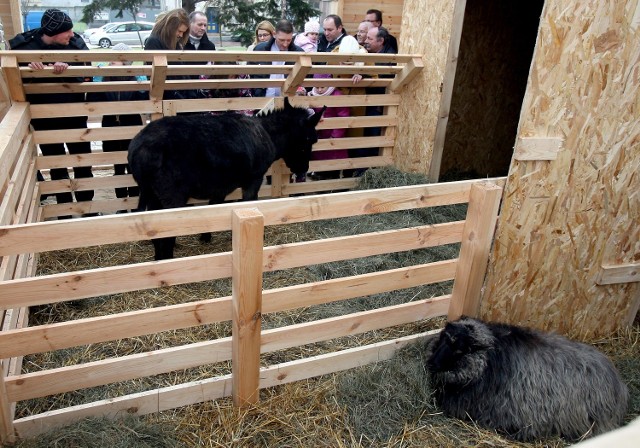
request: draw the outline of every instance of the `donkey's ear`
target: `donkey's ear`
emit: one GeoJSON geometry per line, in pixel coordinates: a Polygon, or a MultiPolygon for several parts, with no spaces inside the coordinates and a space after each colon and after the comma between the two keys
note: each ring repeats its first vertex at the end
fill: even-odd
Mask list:
{"type": "Polygon", "coordinates": [[[327,107],[323,105],[323,108],[309,117],[309,124],[314,127],[318,124],[321,118],[327,107]]]}
{"type": "Polygon", "coordinates": [[[284,99],[284,108],[285,110],[289,109],[293,109],[293,107],[291,105],[287,96],[285,96],[284,99]]]}

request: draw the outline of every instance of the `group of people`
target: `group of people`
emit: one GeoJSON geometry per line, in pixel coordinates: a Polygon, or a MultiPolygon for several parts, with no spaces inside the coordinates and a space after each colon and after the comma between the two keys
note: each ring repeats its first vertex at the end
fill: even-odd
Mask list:
{"type": "MultiPolygon", "coordinates": [[[[268,21],[261,21],[256,28],[254,44],[249,47],[248,51],[263,51],[336,52],[345,54],[370,53],[397,53],[397,41],[382,25],[382,12],[371,8],[362,20],[355,35],[348,35],[339,16],[334,14],[328,15],[323,21],[321,34],[319,21],[310,21],[305,24],[303,31],[294,36],[293,24],[285,19],[278,21],[275,26],[268,21]]],[[[216,50],[215,44],[209,40],[206,32],[207,18],[205,14],[197,11],[189,14],[182,8],[166,12],[157,17],[154,27],[144,46],[144,50],[216,50]]],[[[83,39],[74,31],[71,18],[65,13],[57,9],[48,9],[43,15],[40,28],[19,34],[9,41],[10,50],[89,50],[83,39]]],[[[28,94],[26,99],[33,104],[69,103],[86,101],[122,101],[143,100],[148,98],[148,92],[143,91],[127,92],[98,92],[89,94],[77,93],[28,94]]],[[[32,126],[37,130],[72,129],[87,128],[87,116],[81,117],[47,118],[32,119],[32,126]]],[[[139,125],[142,121],[139,114],[104,116],[102,126],[139,125]]],[[[197,90],[165,90],[163,99],[188,99],[202,97],[202,92],[197,90]]],[[[341,95],[344,89],[317,87],[313,89],[299,89],[298,94],[314,96],[341,95]]],[[[348,156],[356,157],[371,154],[359,153],[357,149],[347,154],[346,150],[334,150],[314,154],[318,158],[342,158],[348,156]]],[[[65,143],[40,144],[40,148],[44,156],[65,155],[65,143]]],[[[68,142],[66,147],[70,154],[85,154],[91,152],[90,142],[68,142]]],[[[103,146],[104,151],[121,151],[127,148],[129,140],[105,142],[103,146]]],[[[251,89],[251,96],[279,96],[281,92],[277,88],[251,89]]],[[[49,171],[52,180],[69,179],[68,168],[54,168],[49,171]]],[[[55,62],[47,65],[53,68],[54,73],[63,74],[70,65],[81,65],[82,63],[55,62]]],[[[74,178],[88,178],[93,176],[90,166],[73,168],[74,178]]],[[[325,112],[325,116],[349,116],[352,111],[348,108],[334,107],[325,112]]],[[[320,131],[320,138],[334,138],[346,136],[346,129],[320,131]]],[[[120,188],[115,190],[118,199],[138,195],[136,188],[120,188]]],[[[94,190],[74,192],[77,201],[92,201],[94,190]]],[[[71,192],[56,193],[57,203],[68,203],[74,200],[71,192]]],[[[135,77],[115,78],[94,77],[93,82],[116,80],[135,80],[135,77]]],[[[34,70],[45,69],[45,63],[34,61],[27,65],[34,70]]],[[[125,174],[128,170],[126,164],[116,164],[115,174],[125,174]]],[[[92,81],[91,78],[64,78],[69,83],[92,81]]],[[[113,47],[117,52],[131,49],[122,43],[113,47]]],[[[268,78],[284,78],[283,74],[253,75],[268,78]]],[[[352,75],[354,87],[363,78],[359,75],[352,75]]],[[[47,78],[33,78],[24,82],[46,82],[47,78]]],[[[373,115],[381,113],[367,107],[366,115],[373,115]]],[[[365,133],[376,132],[376,128],[366,128],[365,133]]],[[[304,179],[304,173],[298,173],[298,180],[304,179]]],[[[379,93],[367,88],[366,93],[379,93]]],[[[124,63],[113,60],[112,65],[124,63]]],[[[285,64],[281,60],[271,64],[285,64]]],[[[318,77],[331,77],[319,73],[318,77]]],[[[38,172],[39,179],[44,180],[43,176],[38,172]]],[[[335,176],[335,172],[326,175],[335,176]]]]}
{"type": "MultiPolygon", "coordinates": [[[[287,20],[279,20],[275,26],[267,21],[260,22],[256,28],[254,44],[248,49],[255,51],[335,52],[341,54],[376,53],[398,53],[397,41],[382,24],[382,11],[370,8],[366,13],[364,20],[359,24],[357,33],[351,37],[344,28],[340,15],[331,14],[325,17],[322,24],[323,33],[320,33],[320,22],[310,21],[305,24],[304,31],[294,35],[293,25],[287,20]]],[[[375,94],[384,93],[384,88],[370,88],[357,90],[357,85],[362,79],[361,75],[355,74],[351,76],[353,87],[345,89],[330,87],[315,87],[310,90],[298,88],[297,95],[321,96],[351,94],[375,94]]],[[[363,148],[350,150],[330,150],[312,153],[312,160],[338,159],[349,157],[365,157],[379,154],[377,148],[363,148]]],[[[352,111],[350,107],[330,107],[324,112],[324,117],[342,117],[363,113],[359,110],[352,111]]],[[[319,131],[319,138],[339,138],[347,135],[347,129],[333,129],[319,131]]],[[[331,179],[341,177],[346,172],[330,171],[311,175],[315,179],[331,179]]],[[[281,96],[278,88],[256,89],[256,96],[281,96]]],[[[383,108],[372,106],[365,108],[365,115],[380,115],[383,108]]],[[[381,128],[365,128],[362,135],[367,136],[381,135],[381,128]]],[[[306,173],[293,173],[297,183],[306,180],[306,173]]],[[[260,75],[272,79],[280,79],[285,76],[281,74],[260,75]]],[[[326,74],[315,74],[314,78],[331,78],[326,74]]],[[[360,175],[363,170],[357,170],[349,175],[360,175]]],[[[273,61],[272,64],[285,64],[281,61],[273,61]]]]}

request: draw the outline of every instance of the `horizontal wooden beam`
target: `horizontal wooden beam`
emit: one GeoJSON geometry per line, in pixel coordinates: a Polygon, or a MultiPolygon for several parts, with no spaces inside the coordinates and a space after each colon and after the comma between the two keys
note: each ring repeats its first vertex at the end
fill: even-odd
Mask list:
{"type": "Polygon", "coordinates": [[[598,274],[596,281],[598,285],[604,285],[626,283],[636,282],[640,281],[640,263],[624,263],[626,264],[612,265],[602,265],[598,274]]]}
{"type": "MultiPolygon", "coordinates": [[[[276,199],[269,201],[253,201],[238,203],[229,203],[200,207],[194,207],[87,218],[81,220],[51,221],[13,226],[0,226],[0,255],[56,250],[77,247],[116,243],[181,235],[186,233],[182,224],[187,214],[190,225],[186,231],[190,234],[230,229],[230,213],[234,208],[257,207],[264,214],[266,226],[366,214],[382,213],[417,208],[462,203],[468,201],[471,187],[477,180],[444,183],[397,187],[377,190],[366,190],[332,194],[330,199],[324,195],[276,199]]],[[[495,179],[500,184],[505,180],[495,179]]]]}
{"type": "Polygon", "coordinates": [[[555,160],[559,151],[563,148],[563,139],[558,137],[518,137],[514,152],[514,156],[515,160],[526,161],[555,160]]]}

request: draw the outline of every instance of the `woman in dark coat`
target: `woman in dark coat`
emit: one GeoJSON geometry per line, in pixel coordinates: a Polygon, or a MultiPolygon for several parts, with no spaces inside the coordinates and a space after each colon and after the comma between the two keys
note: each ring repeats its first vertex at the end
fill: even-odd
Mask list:
{"type": "MultiPolygon", "coordinates": [[[[190,24],[188,15],[184,9],[180,8],[169,11],[158,18],[148,39],[145,44],[144,50],[184,50],[185,46],[189,39],[189,28],[190,24]]],[[[164,90],[163,99],[167,100],[176,99],[194,99],[199,97],[196,90],[164,90]]],[[[181,80],[191,78],[188,76],[167,76],[167,79],[181,80]]],[[[173,64],[180,64],[178,62],[173,64]]]]}

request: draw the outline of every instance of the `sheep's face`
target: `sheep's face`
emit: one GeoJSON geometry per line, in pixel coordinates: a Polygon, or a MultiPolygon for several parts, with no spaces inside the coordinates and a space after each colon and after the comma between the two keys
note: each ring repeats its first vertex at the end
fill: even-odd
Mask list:
{"type": "Polygon", "coordinates": [[[468,383],[481,376],[486,366],[488,348],[492,345],[493,338],[490,334],[486,334],[486,325],[474,320],[462,320],[448,323],[433,346],[432,352],[427,362],[429,370],[432,374],[437,375],[439,380],[451,384],[462,385],[468,383]],[[482,325],[480,329],[477,324],[482,325]]]}

